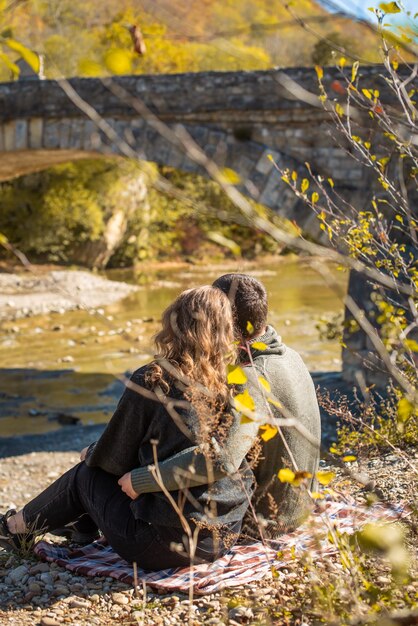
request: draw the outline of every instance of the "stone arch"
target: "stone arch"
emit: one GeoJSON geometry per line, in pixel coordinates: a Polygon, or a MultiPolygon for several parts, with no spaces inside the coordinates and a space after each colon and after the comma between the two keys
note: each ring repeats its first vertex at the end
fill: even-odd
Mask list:
{"type": "MultiPolygon", "coordinates": [[[[239,187],[241,192],[270,208],[280,216],[296,222],[303,230],[311,235],[320,235],[315,217],[297,198],[281,177],[274,164],[280,167],[298,171],[302,176],[302,165],[297,160],[267,146],[253,141],[243,141],[226,132],[213,127],[193,125],[185,128],[197,143],[220,167],[233,169],[242,181],[239,187]]],[[[44,169],[53,165],[69,161],[108,155],[121,156],[121,152],[115,143],[111,143],[92,121],[81,118],[65,119],[52,119],[32,118],[15,120],[4,123],[0,128],[0,180],[6,179],[44,169]]],[[[128,142],[142,160],[173,167],[177,169],[206,176],[206,171],[187,156],[185,152],[171,144],[142,120],[105,118],[107,123],[114,129],[120,138],[128,142]]]]}

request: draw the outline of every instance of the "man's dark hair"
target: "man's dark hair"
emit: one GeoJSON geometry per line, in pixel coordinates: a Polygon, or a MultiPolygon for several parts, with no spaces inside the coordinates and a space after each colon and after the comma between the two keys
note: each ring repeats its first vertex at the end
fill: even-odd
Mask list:
{"type": "Polygon", "coordinates": [[[236,327],[239,332],[244,339],[250,338],[259,334],[263,331],[266,325],[268,305],[266,289],[261,282],[251,276],[244,274],[236,274],[232,273],[223,275],[214,281],[213,286],[218,288],[224,292],[229,298],[232,305],[236,327]]]}

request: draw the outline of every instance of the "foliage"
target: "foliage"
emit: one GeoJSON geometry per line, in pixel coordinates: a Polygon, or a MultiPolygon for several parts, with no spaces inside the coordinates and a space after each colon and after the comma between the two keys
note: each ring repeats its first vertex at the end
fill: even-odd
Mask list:
{"type": "Polygon", "coordinates": [[[0,184],[0,194],[2,209],[0,216],[0,231],[22,251],[50,261],[69,261],[75,244],[99,239],[114,204],[118,200],[124,184],[124,177],[137,171],[137,165],[128,161],[102,160],[86,160],[59,165],[47,170],[0,184]]]}
{"type": "MultiPolygon", "coordinates": [[[[75,246],[100,239],[114,208],[126,201],[123,196],[128,181],[146,168],[151,177],[157,173],[156,166],[142,164],[138,167],[134,162],[110,159],[92,160],[88,159],[56,166],[45,171],[0,184],[1,211],[0,218],[0,231],[23,252],[36,258],[57,262],[76,261],[73,255],[75,246]]],[[[209,252],[219,256],[239,254],[249,258],[261,253],[274,253],[280,249],[273,239],[250,227],[240,218],[237,211],[214,182],[168,168],[162,168],[161,172],[178,188],[187,194],[188,202],[166,196],[150,187],[145,205],[141,199],[130,215],[126,235],[110,262],[110,266],[127,266],[145,258],[171,258],[181,255],[203,255],[209,252]],[[194,208],[194,202],[207,208],[203,212],[194,208]]],[[[269,215],[273,221],[292,230],[291,224],[272,216],[269,210],[253,203],[260,215],[269,215]]]]}
{"type": "MultiPolygon", "coordinates": [[[[314,28],[303,30],[303,37],[298,37],[301,27],[292,11],[279,0],[273,2],[248,0],[244,2],[212,0],[197,0],[187,3],[161,1],[157,3],[148,0],[143,3],[140,10],[131,0],[106,0],[98,4],[90,1],[70,0],[28,0],[23,3],[0,4],[0,47],[3,42],[3,54],[0,48],[0,80],[7,80],[18,75],[12,65],[19,57],[33,55],[32,49],[45,56],[45,73],[48,78],[79,75],[96,76],[112,73],[152,73],[215,70],[264,69],[276,66],[311,65],[312,53],[317,59],[321,46],[327,48],[329,39],[341,42],[350,56],[355,56],[358,50],[372,62],[379,61],[378,37],[364,26],[348,19],[329,14],[315,0],[302,0],[297,3],[297,17],[300,21],[314,19],[314,28]],[[127,25],[140,24],[147,46],[147,53],[140,57],[134,52],[127,25]],[[15,51],[8,48],[5,41],[9,38],[14,41],[15,51]],[[17,48],[22,40],[27,46],[23,54],[17,48]],[[295,36],[299,44],[294,46],[295,36]]],[[[323,51],[318,61],[323,61],[323,51]]]]}
{"type": "MultiPolygon", "coordinates": [[[[238,253],[249,259],[261,253],[274,253],[280,250],[279,245],[272,239],[246,223],[240,216],[238,211],[216,183],[194,175],[184,173],[169,167],[161,167],[160,172],[191,201],[187,203],[180,199],[169,197],[150,188],[149,195],[150,213],[147,219],[147,249],[141,248],[144,224],[134,217],[129,226],[129,239],[125,246],[110,262],[115,265],[130,265],[138,259],[138,249],[140,258],[172,258],[179,255],[194,256],[203,256],[208,253],[223,256],[238,253]],[[195,203],[199,203],[200,209],[196,210],[195,203]],[[221,245],[215,247],[211,241],[221,245]]],[[[262,215],[267,215],[275,222],[291,230],[293,226],[285,220],[280,220],[267,209],[254,203],[255,209],[262,215]]]]}

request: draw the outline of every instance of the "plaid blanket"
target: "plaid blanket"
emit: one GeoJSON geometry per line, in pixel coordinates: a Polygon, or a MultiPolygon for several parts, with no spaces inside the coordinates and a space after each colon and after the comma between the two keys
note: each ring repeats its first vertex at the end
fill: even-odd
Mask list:
{"type": "MultiPolygon", "coordinates": [[[[308,521],[294,532],[281,536],[279,540],[265,545],[259,541],[250,545],[236,545],[226,554],[213,563],[196,565],[191,568],[180,568],[149,572],[138,568],[138,580],[154,588],[167,593],[178,591],[187,593],[192,585],[196,594],[207,594],[229,587],[241,585],[261,579],[288,564],[289,560],[309,551],[314,559],[335,554],[336,549],[328,539],[328,532],[333,528],[350,535],[367,522],[385,522],[394,521],[402,515],[402,509],[390,510],[380,504],[367,509],[354,503],[345,503],[329,501],[320,501],[308,521]]],[[[34,548],[35,554],[42,560],[53,562],[79,575],[90,576],[107,576],[132,585],[134,580],[132,566],[117,555],[104,539],[75,550],[40,540],[34,548]]]]}

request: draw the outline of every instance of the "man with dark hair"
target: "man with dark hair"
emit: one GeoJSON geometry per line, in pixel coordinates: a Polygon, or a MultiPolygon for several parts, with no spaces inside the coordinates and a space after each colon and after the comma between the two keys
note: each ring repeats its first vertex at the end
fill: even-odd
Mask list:
{"type": "Polygon", "coordinates": [[[229,298],[233,309],[236,328],[241,339],[251,339],[263,333],[266,327],[268,308],[267,293],[262,283],[250,275],[242,274],[226,274],[214,281],[213,286],[218,288],[224,292],[229,298]]]}
{"type": "MultiPolygon", "coordinates": [[[[204,453],[194,446],[158,464],[162,482],[169,491],[203,484],[221,477],[237,471],[247,454],[256,450],[257,454],[253,466],[256,482],[256,489],[252,499],[258,520],[268,536],[273,537],[298,526],[306,516],[311,504],[310,492],[314,489],[320,446],[320,413],[312,379],[299,354],[284,344],[273,327],[267,324],[267,296],[265,288],[256,278],[243,274],[225,274],[212,283],[229,296],[234,309],[237,337],[240,342],[240,364],[246,381],[245,386],[255,403],[254,419],[243,419],[238,427],[230,432],[223,444],[223,461],[208,469],[209,463],[204,453]],[[305,472],[302,485],[296,486],[279,480],[278,473],[281,468],[288,468],[295,472],[305,472]],[[263,428],[266,423],[277,425],[277,434],[269,438],[263,428]],[[283,417],[288,423],[278,426],[283,417]]],[[[148,492],[161,491],[161,487],[148,467],[141,467],[125,475],[119,480],[122,490],[133,498],[148,492]]],[[[251,534],[255,530],[256,524],[248,524],[251,534]]],[[[270,434],[276,431],[270,428],[270,434]]]]}

